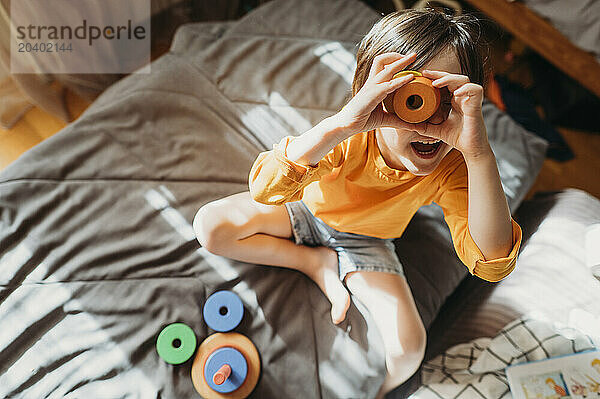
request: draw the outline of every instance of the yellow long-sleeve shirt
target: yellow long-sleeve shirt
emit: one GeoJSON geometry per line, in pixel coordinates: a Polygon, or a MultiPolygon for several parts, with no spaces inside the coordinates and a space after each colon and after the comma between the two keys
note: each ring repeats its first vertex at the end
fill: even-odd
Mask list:
{"type": "Polygon", "coordinates": [[[250,171],[249,180],[250,192],[254,200],[266,204],[277,205],[302,199],[311,212],[332,227],[340,231],[382,238],[393,238],[400,237],[412,217],[421,206],[434,202],[441,206],[452,236],[454,247],[459,257],[471,273],[487,281],[499,281],[510,273],[514,268],[522,237],[520,226],[512,219],[512,249],[508,257],[486,260],[473,240],[468,229],[468,184],[467,167],[461,153],[454,149],[445,157],[435,171],[425,176],[416,176],[407,171],[396,170],[386,164],[377,146],[374,130],[352,136],[335,147],[316,166],[305,166],[292,161],[286,157],[286,149],[293,137],[285,137],[269,151],[259,154],[250,171]]]}

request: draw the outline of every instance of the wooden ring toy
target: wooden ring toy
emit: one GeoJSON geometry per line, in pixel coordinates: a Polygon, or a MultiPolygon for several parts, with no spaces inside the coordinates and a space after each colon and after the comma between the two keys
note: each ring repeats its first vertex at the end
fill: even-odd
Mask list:
{"type": "Polygon", "coordinates": [[[156,348],[159,356],[166,362],[170,364],[180,364],[185,362],[193,355],[196,348],[196,336],[192,329],[184,323],[172,323],[164,328],[160,333],[156,342],[156,348]]]}
{"type": "Polygon", "coordinates": [[[244,308],[240,297],[231,291],[223,290],[213,293],[206,301],[203,308],[203,316],[207,325],[215,331],[224,332],[230,331],[237,327],[243,318],[244,308]]]}
{"type": "Polygon", "coordinates": [[[233,392],[241,386],[247,377],[248,367],[245,357],[236,349],[229,347],[217,349],[210,354],[205,363],[204,370],[204,378],[206,382],[212,390],[222,393],[226,393],[233,392]]]}
{"type": "Polygon", "coordinates": [[[383,102],[387,112],[394,112],[398,117],[407,122],[412,123],[417,123],[425,121],[433,115],[437,110],[440,104],[441,98],[440,90],[432,85],[432,80],[422,76],[421,73],[414,71],[402,71],[395,74],[393,78],[404,76],[409,73],[415,76],[413,80],[387,96],[383,102]]]}
{"type": "MultiPolygon", "coordinates": [[[[228,333],[216,333],[211,335],[202,342],[198,348],[195,358],[193,362],[191,372],[193,385],[199,394],[206,399],[244,399],[253,391],[257,384],[260,373],[260,359],[259,354],[255,346],[246,336],[233,332],[228,333]],[[223,365],[217,356],[223,356],[223,354],[218,355],[218,349],[227,348],[233,349],[243,356],[247,365],[247,372],[245,378],[241,383],[237,389],[227,393],[219,392],[211,387],[209,381],[214,383],[215,375],[222,371],[223,365]],[[208,370],[216,370],[213,375],[205,374],[207,368],[207,363],[213,354],[215,354],[211,359],[216,359],[213,368],[208,368],[208,370]]],[[[236,365],[227,364],[232,368],[232,374],[227,378],[231,378],[235,369],[236,365]]],[[[226,357],[228,362],[233,357],[226,357]]],[[[217,382],[222,378],[217,375],[217,382]]],[[[228,356],[231,356],[231,351],[228,356]]]]}

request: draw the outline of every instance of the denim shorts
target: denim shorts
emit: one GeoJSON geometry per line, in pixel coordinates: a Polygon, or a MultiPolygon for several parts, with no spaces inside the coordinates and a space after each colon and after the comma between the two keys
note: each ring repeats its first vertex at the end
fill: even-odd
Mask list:
{"type": "Polygon", "coordinates": [[[317,246],[324,246],[334,249],[338,255],[338,269],[340,280],[344,281],[347,274],[354,271],[379,271],[404,276],[403,268],[396,254],[393,239],[382,239],[374,237],[338,231],[313,215],[302,201],[285,203],[290,219],[296,245],[317,246]]]}

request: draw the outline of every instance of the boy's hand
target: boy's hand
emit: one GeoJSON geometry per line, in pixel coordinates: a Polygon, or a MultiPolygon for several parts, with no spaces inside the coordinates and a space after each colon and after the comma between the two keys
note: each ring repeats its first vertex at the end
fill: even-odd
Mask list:
{"type": "Polygon", "coordinates": [[[404,128],[414,130],[416,125],[405,122],[393,113],[383,111],[382,102],[386,96],[414,79],[412,73],[392,80],[395,74],[403,70],[415,60],[416,54],[403,55],[396,52],[392,52],[379,55],[375,57],[367,79],[363,86],[355,96],[333,117],[344,130],[346,137],[359,133],[382,127],[404,128]]]}
{"type": "Polygon", "coordinates": [[[433,86],[439,88],[446,87],[452,96],[451,101],[451,109],[447,119],[439,124],[426,123],[424,127],[418,132],[424,135],[440,139],[461,152],[465,158],[477,157],[490,152],[486,129],[484,123],[482,113],[483,90],[482,86],[470,82],[467,76],[445,72],[426,70],[422,72],[424,76],[433,80],[433,86]]]}

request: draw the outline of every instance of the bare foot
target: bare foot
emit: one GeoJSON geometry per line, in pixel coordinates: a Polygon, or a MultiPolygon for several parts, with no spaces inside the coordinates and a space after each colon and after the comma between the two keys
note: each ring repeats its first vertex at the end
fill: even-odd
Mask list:
{"type": "Polygon", "coordinates": [[[340,280],[338,273],[338,260],[337,253],[332,249],[324,247],[318,247],[314,249],[317,251],[319,261],[316,266],[312,268],[309,276],[320,288],[330,301],[332,306],[331,311],[331,317],[334,324],[338,324],[344,320],[350,304],[350,297],[348,292],[340,280]]]}

